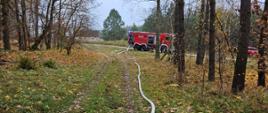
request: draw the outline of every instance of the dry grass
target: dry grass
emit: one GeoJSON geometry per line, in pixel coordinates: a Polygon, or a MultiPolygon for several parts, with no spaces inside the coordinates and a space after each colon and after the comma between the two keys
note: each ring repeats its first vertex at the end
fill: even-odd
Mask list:
{"type": "Polygon", "coordinates": [[[246,88],[244,92],[237,95],[230,94],[233,72],[233,68],[232,63],[226,63],[223,75],[223,86],[222,90],[220,86],[219,74],[216,74],[216,82],[207,82],[207,68],[208,66],[206,62],[204,66],[199,66],[195,64],[195,57],[186,57],[186,82],[181,86],[177,86],[176,75],[176,67],[169,63],[163,61],[155,62],[154,57],[152,53],[135,52],[131,54],[136,56],[138,60],[142,67],[142,74],[143,84],[145,91],[154,102],[156,103],[158,112],[181,112],[185,113],[192,112],[211,112],[216,113],[220,112],[237,113],[241,112],[256,113],[262,113],[268,110],[268,95],[267,88],[257,88],[256,84],[257,80],[256,63],[256,59],[250,59],[248,66],[247,72],[246,83],[246,88]],[[204,88],[202,88],[203,80],[203,74],[205,78],[204,84],[204,88]]]}
{"type": "Polygon", "coordinates": [[[127,47],[128,45],[128,44],[127,40],[117,40],[113,41],[101,41],[89,42],[89,44],[96,44],[107,45],[111,45],[118,46],[127,47]]]}
{"type": "MultiPolygon", "coordinates": [[[[57,50],[26,52],[13,51],[1,53],[0,57],[15,63],[5,66],[0,66],[0,112],[57,112],[69,105],[76,95],[96,71],[96,62],[104,58],[103,54],[109,55],[114,54],[118,48],[93,46],[88,46],[88,49],[79,48],[75,48],[72,55],[67,56],[65,52],[57,50]],[[19,56],[26,56],[37,62],[42,62],[51,59],[61,66],[57,69],[49,69],[39,65],[38,70],[27,71],[16,68],[16,61],[18,60],[19,56]]],[[[237,95],[230,94],[233,72],[233,66],[232,62],[226,62],[224,66],[223,75],[223,88],[220,87],[219,75],[217,70],[216,82],[207,82],[208,63],[205,63],[203,67],[195,64],[195,57],[186,56],[186,82],[181,86],[177,86],[176,75],[176,66],[168,62],[154,60],[154,54],[149,52],[145,52],[129,51],[129,57],[135,56],[142,69],[142,79],[144,91],[147,96],[154,101],[157,107],[157,112],[161,112],[165,113],[172,112],[186,113],[193,112],[198,112],[219,113],[223,112],[232,113],[264,113],[268,111],[268,93],[267,88],[256,88],[257,76],[256,58],[250,58],[247,69],[246,86],[245,91],[237,95]],[[203,88],[203,75],[205,79],[203,88]]],[[[122,106],[121,90],[116,86],[122,82],[120,74],[120,65],[117,60],[108,65],[109,69],[105,71],[105,77],[97,88],[92,91],[93,95],[89,96],[90,103],[85,103],[88,111],[109,111],[112,104],[116,103],[122,106]],[[105,93],[108,89],[110,93],[105,93]],[[114,97],[109,102],[110,97],[114,97]],[[97,105],[95,102],[99,102],[97,105]]],[[[133,94],[135,99],[135,104],[140,112],[148,112],[150,107],[142,100],[140,100],[139,94],[133,94]]],[[[136,78],[137,70],[136,65],[130,62],[129,66],[131,78],[136,78]]],[[[122,112],[121,106],[114,111],[122,112]]],[[[135,80],[131,86],[135,87],[135,80]]],[[[133,90],[137,93],[137,88],[133,90]]]]}

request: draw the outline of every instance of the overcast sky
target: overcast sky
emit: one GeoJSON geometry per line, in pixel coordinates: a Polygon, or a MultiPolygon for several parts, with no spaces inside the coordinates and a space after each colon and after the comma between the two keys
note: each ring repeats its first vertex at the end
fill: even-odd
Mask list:
{"type": "MultiPolygon", "coordinates": [[[[156,2],[148,0],[96,0],[97,7],[93,9],[92,14],[93,12],[94,18],[94,26],[93,24],[94,29],[101,30],[102,30],[104,21],[107,17],[108,16],[111,9],[115,9],[118,11],[126,25],[127,26],[133,25],[134,22],[137,25],[142,25],[144,22],[145,18],[149,16],[151,12],[150,12],[152,8],[153,8],[156,6],[156,2]]],[[[223,2],[226,0],[216,0],[217,2],[217,7],[222,6],[229,7],[231,7],[223,2]]],[[[186,0],[186,8],[189,6],[193,5],[198,0],[186,0]]],[[[235,2],[233,3],[240,3],[239,0],[234,0],[235,2]]],[[[262,4],[264,0],[260,0],[262,4]]],[[[235,7],[235,8],[239,8],[239,5],[235,7]]],[[[161,2],[164,2],[164,0],[161,0],[161,2]]]]}
{"type": "MultiPolygon", "coordinates": [[[[144,23],[144,19],[150,14],[150,10],[157,5],[156,4],[155,2],[139,2],[143,0],[140,0],[100,0],[96,0],[98,5],[99,6],[92,11],[95,16],[95,23],[94,28],[98,30],[101,30],[103,27],[103,23],[109,14],[110,10],[114,8],[115,9],[119,12],[122,18],[126,25],[131,25],[134,23],[137,25],[141,25],[144,23]],[[132,2],[129,2],[130,1],[132,2]]],[[[144,0],[145,1],[147,0],[144,0]]]]}

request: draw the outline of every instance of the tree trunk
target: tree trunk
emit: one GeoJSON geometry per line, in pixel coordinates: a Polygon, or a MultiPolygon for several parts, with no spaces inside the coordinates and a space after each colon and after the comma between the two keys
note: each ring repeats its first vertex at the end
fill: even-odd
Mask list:
{"type": "Polygon", "coordinates": [[[48,34],[46,38],[46,43],[45,41],[46,45],[46,49],[48,50],[51,49],[51,45],[52,35],[51,28],[48,32],[48,34]]]}
{"type": "Polygon", "coordinates": [[[265,56],[267,55],[267,49],[266,51],[267,47],[267,41],[266,37],[264,33],[266,28],[267,28],[267,22],[268,18],[267,20],[268,12],[268,0],[265,0],[265,4],[262,18],[261,18],[264,25],[262,25],[261,30],[259,42],[259,54],[260,56],[258,60],[258,86],[264,86],[264,88],[266,84],[265,82],[265,78],[266,66],[267,64],[265,60],[266,60],[265,56]]]}
{"type": "Polygon", "coordinates": [[[49,29],[46,39],[45,45],[46,43],[46,49],[49,49],[47,50],[51,49],[52,35],[52,31],[53,30],[49,29]]]}
{"type": "Polygon", "coordinates": [[[11,49],[9,35],[9,23],[8,25],[9,21],[9,9],[8,4],[9,6],[9,0],[1,0],[2,8],[2,20],[3,32],[2,30],[3,34],[3,40],[4,48],[5,50],[9,50],[11,49]]]}
{"type": "Polygon", "coordinates": [[[201,0],[201,7],[199,21],[199,29],[198,44],[197,51],[196,64],[199,65],[203,64],[205,49],[205,41],[204,37],[205,38],[203,34],[204,34],[204,18],[205,4],[205,0],[201,0]]]}
{"type": "Polygon", "coordinates": [[[30,48],[31,42],[31,32],[33,34],[35,30],[34,31],[35,27],[34,28],[35,21],[35,17],[34,12],[35,8],[34,10],[35,2],[34,1],[36,0],[29,0],[27,4],[27,7],[29,3],[30,5],[28,9],[31,10],[27,12],[29,12],[29,15],[27,15],[29,19],[28,18],[29,21],[27,25],[29,24],[29,27],[27,27],[28,40],[27,44],[28,42],[28,47],[26,48],[30,48]],[[31,30],[33,31],[30,31],[31,30]]]}
{"type": "Polygon", "coordinates": [[[62,21],[61,17],[62,5],[62,0],[59,0],[59,10],[58,14],[59,12],[58,21],[58,25],[57,38],[57,48],[60,49],[58,48],[62,47],[62,40],[63,42],[62,38],[61,29],[62,31],[61,26],[62,22],[61,19],[62,21]]]}
{"type": "Polygon", "coordinates": [[[179,63],[175,63],[178,65],[178,80],[179,84],[184,81],[185,67],[185,54],[184,35],[185,31],[184,24],[184,0],[176,0],[175,13],[174,18],[175,16],[174,23],[174,27],[176,38],[174,42],[175,48],[175,61],[179,63]]]}
{"type": "Polygon", "coordinates": [[[210,0],[210,25],[209,40],[209,71],[208,80],[210,81],[214,81],[215,79],[215,22],[216,12],[215,14],[216,1],[214,0],[210,0]]]}
{"type": "Polygon", "coordinates": [[[160,30],[160,24],[159,26],[160,22],[160,16],[161,12],[160,5],[160,0],[157,0],[157,13],[156,11],[157,15],[156,13],[157,17],[157,23],[156,28],[157,26],[156,31],[157,29],[156,34],[156,42],[155,55],[155,59],[158,60],[160,59],[160,50],[159,52],[160,48],[160,32],[159,34],[160,30]]]}
{"type": "Polygon", "coordinates": [[[234,75],[232,85],[232,92],[235,93],[240,92],[238,91],[243,91],[245,86],[246,64],[247,66],[248,52],[247,54],[249,40],[251,23],[250,21],[251,13],[251,0],[241,0],[240,19],[240,34],[238,46],[238,52],[235,67],[234,75]]]}
{"type": "Polygon", "coordinates": [[[26,49],[25,43],[22,36],[21,27],[20,13],[19,6],[19,1],[17,0],[15,0],[15,5],[16,19],[17,25],[16,23],[16,28],[18,36],[19,48],[19,50],[26,50],[25,47],[26,49]]]}
{"type": "Polygon", "coordinates": [[[35,38],[38,38],[39,32],[39,28],[38,30],[39,26],[38,28],[39,24],[38,26],[39,22],[39,15],[38,17],[39,11],[39,7],[40,1],[39,0],[35,0],[35,4],[34,8],[35,12],[34,10],[35,21],[35,25],[34,23],[35,27],[35,38]]]}
{"type": "Polygon", "coordinates": [[[51,7],[50,18],[49,22],[50,26],[49,24],[50,28],[48,32],[48,34],[46,40],[46,47],[47,49],[51,49],[52,41],[52,27],[54,19],[53,14],[54,14],[54,10],[52,10],[56,8],[55,7],[53,3],[51,7]]]}
{"type": "Polygon", "coordinates": [[[67,47],[66,46],[67,55],[70,55],[71,53],[72,46],[74,45],[75,41],[76,34],[75,32],[74,36],[70,37],[70,39],[69,39],[67,47]]]}
{"type": "Polygon", "coordinates": [[[68,55],[72,54],[71,53],[71,50],[73,46],[75,43],[75,39],[77,35],[81,28],[82,24],[83,21],[81,20],[79,27],[76,29],[74,29],[73,36],[69,38],[71,39],[68,40],[68,44],[66,48],[67,54],[68,55]]]}
{"type": "Polygon", "coordinates": [[[26,50],[28,46],[27,41],[28,43],[28,36],[27,23],[26,6],[25,0],[21,0],[21,4],[22,14],[22,29],[23,33],[22,31],[23,37],[23,39],[25,48],[22,49],[25,50],[26,50]]]}

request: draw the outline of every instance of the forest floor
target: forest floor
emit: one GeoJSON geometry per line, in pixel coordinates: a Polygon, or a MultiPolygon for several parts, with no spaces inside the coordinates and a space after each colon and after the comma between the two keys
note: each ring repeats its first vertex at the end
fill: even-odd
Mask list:
{"type": "Polygon", "coordinates": [[[63,112],[73,113],[77,112],[97,113],[114,113],[137,112],[146,113],[150,111],[150,107],[148,103],[142,99],[138,90],[137,79],[138,70],[133,60],[135,59],[141,66],[141,71],[142,85],[145,93],[156,105],[156,111],[163,113],[187,113],[191,112],[224,113],[264,113],[268,111],[268,92],[267,88],[260,88],[256,87],[257,76],[256,59],[250,58],[247,72],[246,87],[245,91],[237,95],[230,94],[230,87],[232,80],[233,70],[233,66],[232,62],[225,62],[223,73],[223,81],[221,86],[218,73],[215,82],[207,82],[207,63],[202,66],[195,65],[194,60],[195,58],[191,55],[187,55],[186,60],[186,77],[187,81],[181,86],[176,85],[176,67],[172,64],[165,61],[154,61],[154,53],[148,52],[129,51],[118,55],[117,53],[125,49],[124,47],[102,45],[94,44],[85,44],[75,48],[71,56],[66,56],[64,51],[54,50],[30,52],[22,52],[14,51],[1,53],[1,57],[11,62],[6,65],[0,66],[0,112],[3,113],[41,112],[45,113],[50,112],[63,112]],[[18,68],[18,62],[21,56],[30,58],[36,63],[36,68],[32,70],[25,70],[18,68]],[[56,62],[56,68],[49,68],[43,65],[47,60],[52,60],[56,62]]]}

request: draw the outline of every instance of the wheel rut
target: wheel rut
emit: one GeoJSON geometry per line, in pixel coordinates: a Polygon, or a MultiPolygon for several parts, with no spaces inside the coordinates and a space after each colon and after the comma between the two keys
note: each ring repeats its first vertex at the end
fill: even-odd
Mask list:
{"type": "Polygon", "coordinates": [[[134,101],[133,96],[134,93],[133,88],[131,85],[131,81],[132,81],[130,77],[129,68],[127,60],[125,60],[126,58],[126,56],[123,56],[123,58],[120,58],[120,61],[122,65],[122,70],[124,85],[123,83],[124,87],[123,85],[124,89],[124,95],[126,99],[127,103],[126,104],[127,112],[130,113],[134,113],[135,111],[134,101]]]}
{"type": "Polygon", "coordinates": [[[109,58],[107,61],[101,61],[96,65],[95,69],[97,69],[96,73],[97,74],[93,75],[93,78],[89,80],[89,81],[80,92],[76,94],[76,97],[71,104],[65,111],[61,112],[62,113],[78,113],[85,112],[84,108],[82,106],[82,104],[81,106],[83,100],[86,99],[87,96],[90,95],[90,94],[100,82],[104,76],[105,72],[105,69],[106,71],[108,65],[110,62],[109,58]]]}

